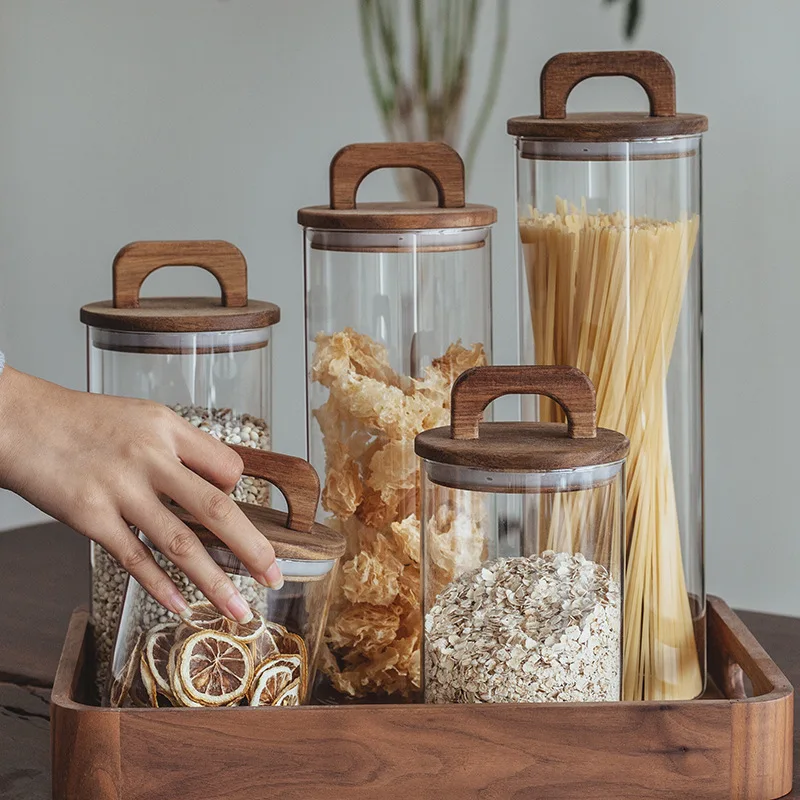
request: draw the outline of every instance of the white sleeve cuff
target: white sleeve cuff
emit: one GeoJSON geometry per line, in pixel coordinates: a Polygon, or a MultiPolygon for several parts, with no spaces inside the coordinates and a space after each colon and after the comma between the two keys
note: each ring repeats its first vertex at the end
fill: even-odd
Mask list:
{"type": "Polygon", "coordinates": [[[5,366],[5,357],[2,351],[0,351],[0,374],[2,374],[4,366],[5,366]]]}

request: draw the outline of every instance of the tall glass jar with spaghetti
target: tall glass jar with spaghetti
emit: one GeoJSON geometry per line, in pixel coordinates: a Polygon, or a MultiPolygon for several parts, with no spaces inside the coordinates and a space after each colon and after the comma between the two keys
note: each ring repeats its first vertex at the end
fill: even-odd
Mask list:
{"type": "MultiPolygon", "coordinates": [[[[688,699],[701,694],[705,683],[705,598],[703,552],[703,462],[701,268],[701,135],[707,128],[706,116],[676,112],[674,71],[666,58],[654,52],[561,53],[550,60],[541,71],[541,115],[510,118],[507,132],[516,137],[520,283],[523,359],[526,363],[574,365],[588,374],[597,389],[598,424],[626,433],[631,443],[627,475],[624,699],[688,699]],[[638,82],[649,96],[649,113],[566,113],[567,96],[577,83],[596,76],[626,76],[638,82]]],[[[561,420],[561,411],[549,399],[542,399],[527,411],[544,421],[561,420]]]]}
{"type": "Polygon", "coordinates": [[[330,166],[330,205],[301,208],[297,218],[305,230],[305,252],[309,459],[323,476],[322,510],[327,524],[345,533],[348,544],[332,606],[320,670],[328,677],[319,690],[320,700],[412,702],[420,692],[420,650],[419,477],[413,437],[422,430],[448,423],[451,383],[464,369],[488,362],[491,349],[491,276],[490,231],[497,215],[493,207],[464,203],[464,165],[456,152],[443,143],[353,144],[337,152],[330,166]],[[355,203],[359,184],[371,171],[384,168],[414,168],[430,175],[438,191],[438,203],[355,203]]]}
{"type": "MultiPolygon", "coordinates": [[[[153,400],[166,405],[193,424],[226,443],[261,450],[270,450],[270,327],[281,319],[277,305],[248,298],[246,260],[235,245],[221,241],[138,241],[121,248],[113,263],[113,300],[88,304],[81,309],[81,321],[87,325],[88,388],[91,392],[153,400]],[[168,266],[195,266],[208,271],[218,280],[221,297],[140,297],[143,282],[155,270],[168,266]]],[[[126,573],[103,547],[92,544],[92,610],[94,615],[99,690],[104,686],[115,632],[121,609],[126,573]]],[[[263,505],[270,503],[268,482],[250,476],[240,481],[232,495],[239,501],[263,505]]],[[[179,577],[173,566],[164,564],[176,581],[179,577]]]]}

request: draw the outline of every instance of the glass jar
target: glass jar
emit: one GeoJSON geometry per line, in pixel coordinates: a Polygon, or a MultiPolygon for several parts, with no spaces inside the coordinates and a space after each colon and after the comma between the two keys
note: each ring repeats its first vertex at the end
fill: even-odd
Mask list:
{"type": "Polygon", "coordinates": [[[448,422],[451,381],[467,367],[487,363],[491,352],[491,226],[496,220],[495,208],[464,203],[464,165],[456,152],[443,143],[352,144],[336,153],[330,168],[330,205],[300,209],[297,220],[305,229],[305,249],[309,459],[324,477],[322,504],[328,523],[347,535],[348,552],[329,620],[327,670],[332,698],[416,700],[420,687],[419,651],[420,643],[418,465],[413,450],[413,437],[422,430],[448,422]],[[438,191],[439,203],[356,203],[357,188],[366,175],[378,168],[412,167],[429,174],[438,191]]]}
{"type": "MultiPolygon", "coordinates": [[[[690,699],[702,693],[705,682],[705,596],[703,550],[703,514],[701,134],[708,128],[705,116],[676,113],[674,73],[666,58],[653,52],[563,53],[548,61],[541,74],[541,116],[510,118],[507,131],[517,138],[517,206],[521,247],[519,262],[523,363],[573,365],[586,372],[597,386],[598,423],[624,432],[632,442],[627,473],[627,553],[624,699],[690,699]],[[583,79],[620,74],[640,82],[650,99],[650,113],[566,114],[568,92],[583,79]]],[[[546,422],[562,419],[560,410],[545,398],[525,413],[546,422]]]]}
{"type": "Polygon", "coordinates": [[[415,448],[422,461],[422,537],[425,629],[423,682],[426,703],[598,701],[620,700],[622,671],[622,590],[624,547],[624,465],[629,443],[622,434],[595,426],[595,391],[587,376],[572,367],[479,367],[463,373],[452,388],[452,424],[418,434],[415,448]],[[568,423],[479,422],[490,401],[507,394],[541,394],[553,399],[565,413],[568,423]]]}
{"type": "MultiPolygon", "coordinates": [[[[280,320],[280,310],[276,305],[247,298],[247,263],[238,248],[224,241],[139,241],[122,248],[113,262],[113,299],[83,306],[80,320],[87,325],[88,383],[89,392],[147,399],[163,403],[196,426],[226,443],[270,450],[270,327],[280,320]],[[196,266],[211,272],[219,283],[222,297],[140,298],[141,285],[150,273],[165,266],[196,266]]],[[[92,611],[94,615],[99,688],[104,687],[114,634],[118,623],[126,573],[106,550],[92,543],[92,611]]],[[[269,505],[269,489],[267,483],[249,477],[238,483],[233,495],[239,501],[269,505]]]]}
{"type": "MultiPolygon", "coordinates": [[[[328,610],[336,566],[345,549],[344,536],[314,521],[320,490],[318,475],[307,461],[289,456],[236,447],[244,462],[246,474],[272,483],[286,496],[289,514],[251,504],[239,504],[250,520],[272,544],[285,581],[281,590],[269,590],[255,580],[228,547],[171,502],[170,507],[197,535],[214,561],[229,575],[254,612],[254,619],[245,626],[227,618],[213,608],[181,572],[177,583],[190,606],[191,616],[179,619],[151,597],[133,577],[129,579],[113,653],[110,684],[105,699],[111,706],[129,705],[195,707],[298,705],[308,702],[315,679],[316,664],[328,610]]],[[[162,566],[167,560],[143,534],[139,534],[162,566]]]]}

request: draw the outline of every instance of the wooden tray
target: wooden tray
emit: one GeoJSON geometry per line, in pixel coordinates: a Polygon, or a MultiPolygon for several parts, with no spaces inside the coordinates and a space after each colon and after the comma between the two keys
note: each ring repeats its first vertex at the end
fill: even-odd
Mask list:
{"type": "Polygon", "coordinates": [[[725,602],[708,598],[709,674],[725,696],[686,702],[426,706],[422,705],[324,706],[278,709],[103,709],[84,704],[92,691],[90,622],[86,610],[74,612],[53,687],[51,716],[53,800],[150,800],[157,798],[252,800],[271,796],[283,800],[380,800],[537,798],[542,800],[678,798],[696,800],[723,798],[773,799],[790,792],[792,775],[793,687],[725,602]],[[746,678],[752,686],[752,698],[745,695],[746,678]]]}

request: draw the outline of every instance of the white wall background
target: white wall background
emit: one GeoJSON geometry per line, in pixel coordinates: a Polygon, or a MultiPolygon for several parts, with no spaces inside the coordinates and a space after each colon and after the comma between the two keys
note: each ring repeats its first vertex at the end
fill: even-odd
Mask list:
{"type": "MultiPolygon", "coordinates": [[[[0,345],[14,366],[71,387],[85,388],[84,332],[77,316],[82,303],[110,296],[110,262],[120,245],[138,238],[225,238],[239,245],[249,260],[251,296],[281,304],[284,318],[275,333],[275,446],[300,455],[304,448],[302,254],[295,213],[299,206],[325,201],[329,157],[344,143],[384,138],[369,92],[360,46],[355,0],[0,0],[0,345]]],[[[708,2],[644,0],[644,20],[633,46],[663,51],[677,69],[679,109],[706,113],[712,121],[705,148],[706,472],[708,587],[737,606],[800,615],[800,581],[796,580],[800,541],[795,505],[800,432],[788,421],[797,417],[800,272],[795,241],[800,160],[797,148],[800,4],[793,0],[708,2]]],[[[546,57],[563,50],[619,48],[622,43],[620,10],[596,0],[515,1],[503,83],[470,186],[471,199],[500,208],[495,243],[495,360],[509,362],[515,358],[515,252],[512,143],[505,133],[505,118],[538,108],[538,72],[546,57]]],[[[571,108],[644,107],[639,88],[614,80],[589,82],[575,91],[571,108]]],[[[7,493],[0,493],[0,530],[38,520],[37,512],[7,493]]],[[[493,16],[489,13],[475,58],[474,110],[488,58],[493,16]]],[[[150,294],[177,291],[186,278],[160,274],[147,283],[150,294]]],[[[390,176],[370,177],[371,199],[394,191],[390,176]]],[[[214,283],[201,274],[192,277],[195,293],[211,293],[214,283]]]]}

